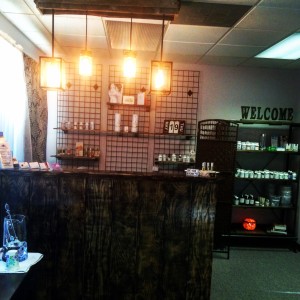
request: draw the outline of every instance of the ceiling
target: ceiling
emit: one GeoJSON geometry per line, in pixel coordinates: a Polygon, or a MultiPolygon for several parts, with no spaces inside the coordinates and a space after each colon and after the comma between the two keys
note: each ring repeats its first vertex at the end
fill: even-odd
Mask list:
{"type": "MultiPolygon", "coordinates": [[[[300,69],[300,60],[274,60],[253,58],[259,53],[289,35],[300,30],[300,0],[204,0],[202,1],[181,1],[179,13],[174,15],[174,20],[165,20],[165,32],[163,42],[163,59],[185,64],[267,67],[278,68],[300,69]]],[[[95,60],[118,59],[123,56],[123,50],[130,49],[130,29],[131,19],[128,14],[121,18],[112,16],[88,15],[87,30],[87,48],[92,51],[95,60]]],[[[52,14],[42,14],[33,0],[0,0],[0,11],[2,15],[25,35],[41,50],[41,54],[51,55],[52,14]]],[[[86,21],[86,15],[63,14],[55,14],[54,30],[55,42],[55,56],[61,55],[67,61],[74,61],[85,47],[86,21]]],[[[153,59],[159,59],[161,54],[162,16],[158,16],[154,19],[144,19],[142,15],[141,18],[132,18],[132,30],[131,49],[137,51],[137,59],[141,61],[149,61],[153,59]]]]}

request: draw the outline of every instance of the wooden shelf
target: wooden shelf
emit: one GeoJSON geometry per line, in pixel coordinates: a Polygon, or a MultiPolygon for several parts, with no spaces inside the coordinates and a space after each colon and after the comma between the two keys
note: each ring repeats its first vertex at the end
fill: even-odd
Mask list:
{"type": "Polygon", "coordinates": [[[158,161],[156,158],[155,163],[155,164],[160,165],[183,165],[188,166],[193,165],[196,163],[194,162],[190,162],[174,161],[158,161]]]}
{"type": "Polygon", "coordinates": [[[170,139],[189,140],[194,139],[197,137],[195,135],[173,134],[161,134],[142,132],[132,133],[134,132],[128,132],[120,131],[122,132],[109,131],[91,130],[87,130],[81,129],[83,130],[75,129],[65,129],[58,127],[60,128],[53,128],[56,130],[61,130],[66,134],[72,134],[89,135],[112,136],[133,137],[149,137],[161,139],[170,139]]]}
{"type": "Polygon", "coordinates": [[[295,207],[291,205],[292,206],[263,206],[247,205],[232,205],[233,208],[237,208],[252,209],[273,209],[271,210],[276,209],[295,209],[295,207]]]}
{"type": "Polygon", "coordinates": [[[87,161],[98,161],[99,159],[99,157],[92,157],[82,156],[82,157],[71,155],[63,154],[65,155],[51,155],[51,157],[54,157],[61,160],[70,160],[87,161]]]}
{"type": "Polygon", "coordinates": [[[260,150],[237,150],[237,153],[256,153],[256,154],[260,153],[277,154],[286,154],[295,155],[299,155],[300,153],[299,151],[276,151],[260,150]]]}
{"type": "Polygon", "coordinates": [[[120,107],[132,108],[136,108],[141,109],[148,112],[150,111],[150,107],[152,106],[148,105],[144,105],[130,104],[113,103],[107,102],[107,104],[108,108],[112,110],[117,109],[120,107]]]}

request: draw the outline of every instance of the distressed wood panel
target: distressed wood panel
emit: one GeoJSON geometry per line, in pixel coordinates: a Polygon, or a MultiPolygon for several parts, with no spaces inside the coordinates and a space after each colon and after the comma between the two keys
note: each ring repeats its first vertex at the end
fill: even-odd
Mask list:
{"type": "Polygon", "coordinates": [[[77,300],[112,299],[125,300],[129,299],[154,300],[160,299],[169,300],[209,300],[211,273],[213,234],[215,213],[216,182],[212,180],[196,180],[183,178],[141,176],[137,177],[131,175],[117,176],[95,174],[49,173],[0,172],[1,202],[8,197],[13,200],[9,203],[13,209],[26,214],[28,218],[29,250],[44,253],[44,259],[33,268],[15,298],[30,294],[30,299],[68,299],[77,300]]]}

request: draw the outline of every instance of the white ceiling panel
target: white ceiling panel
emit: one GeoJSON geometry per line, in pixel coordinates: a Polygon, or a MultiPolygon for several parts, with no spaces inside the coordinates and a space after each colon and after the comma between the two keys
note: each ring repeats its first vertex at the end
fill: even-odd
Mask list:
{"type": "Polygon", "coordinates": [[[286,33],[283,31],[267,31],[259,30],[243,29],[235,28],[230,31],[230,33],[225,36],[219,43],[221,44],[234,45],[255,46],[259,46],[266,47],[271,45],[275,42],[273,41],[278,41],[284,38],[285,38],[286,33]]]}
{"type": "Polygon", "coordinates": [[[0,12],[14,13],[27,14],[33,14],[32,10],[31,10],[25,2],[16,0],[1,0],[0,3],[0,12]]]}
{"type": "Polygon", "coordinates": [[[258,5],[260,6],[278,8],[292,8],[293,10],[298,9],[300,9],[300,1],[296,0],[262,0],[258,5]]]}
{"type": "Polygon", "coordinates": [[[222,56],[241,57],[251,57],[262,51],[265,47],[257,47],[251,46],[253,47],[245,46],[225,45],[217,45],[211,49],[207,54],[211,56],[222,56]]]}
{"type": "Polygon", "coordinates": [[[222,56],[211,56],[207,55],[203,57],[202,57],[200,61],[197,62],[200,64],[216,65],[231,66],[238,66],[242,64],[245,60],[245,58],[238,57],[222,56]]]}
{"type": "Polygon", "coordinates": [[[173,42],[165,41],[163,45],[163,50],[167,53],[175,53],[187,55],[202,55],[206,53],[213,45],[214,44],[205,44],[191,43],[173,42]]]}
{"type": "Polygon", "coordinates": [[[171,24],[168,29],[165,35],[165,40],[170,41],[180,41],[184,42],[188,40],[189,42],[198,43],[216,43],[230,28],[213,27],[201,26],[193,26],[183,25],[171,24]]]}
{"type": "Polygon", "coordinates": [[[297,30],[300,28],[300,10],[291,8],[276,8],[264,7],[260,6],[255,9],[246,16],[242,21],[242,22],[237,25],[238,28],[251,29],[256,29],[278,31],[285,31],[289,32],[297,30]]]}

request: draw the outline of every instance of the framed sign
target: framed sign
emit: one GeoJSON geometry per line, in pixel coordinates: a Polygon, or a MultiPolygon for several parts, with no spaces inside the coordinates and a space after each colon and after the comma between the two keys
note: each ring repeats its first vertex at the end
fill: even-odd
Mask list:
{"type": "Polygon", "coordinates": [[[135,104],[135,100],[134,96],[123,96],[123,104],[129,104],[133,105],[135,104]]]}
{"type": "Polygon", "coordinates": [[[164,134],[184,134],[185,128],[185,121],[181,120],[164,120],[164,124],[163,131],[164,134]]]}

